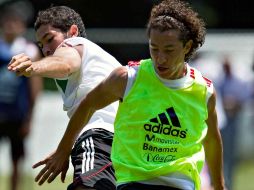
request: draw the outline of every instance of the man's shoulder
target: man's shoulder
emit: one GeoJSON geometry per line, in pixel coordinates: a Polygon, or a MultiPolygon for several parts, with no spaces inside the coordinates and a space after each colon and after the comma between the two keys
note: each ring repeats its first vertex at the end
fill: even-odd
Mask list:
{"type": "Polygon", "coordinates": [[[140,65],[145,63],[148,62],[150,63],[151,61],[151,59],[142,59],[140,60],[128,61],[128,64],[126,64],[130,67],[135,67],[140,66],[140,65]]]}

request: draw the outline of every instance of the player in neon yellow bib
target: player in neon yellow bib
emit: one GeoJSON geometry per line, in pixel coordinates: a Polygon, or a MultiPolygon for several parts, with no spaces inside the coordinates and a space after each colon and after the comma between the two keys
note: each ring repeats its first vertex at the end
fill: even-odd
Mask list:
{"type": "Polygon", "coordinates": [[[48,167],[47,173],[54,174],[65,170],[61,166],[63,159],[70,153],[70,148],[79,132],[89,120],[95,111],[102,108],[119,99],[120,103],[114,126],[115,132],[111,156],[117,179],[117,190],[156,190],[160,189],[167,190],[177,189],[186,190],[200,190],[200,184],[199,173],[206,158],[210,173],[212,182],[215,190],[224,190],[224,179],[222,169],[222,144],[220,135],[217,125],[217,116],[215,108],[216,102],[216,95],[211,81],[202,76],[200,72],[190,67],[187,62],[199,47],[204,43],[205,31],[204,23],[186,2],[178,0],[164,0],[153,8],[148,24],[149,47],[151,58],[137,63],[132,63],[128,66],[123,66],[116,69],[100,84],[86,95],[71,118],[66,131],[59,145],[56,153],[51,158],[51,163],[55,163],[54,167],[48,167]]]}
{"type": "MultiPolygon", "coordinates": [[[[203,164],[204,158],[202,143],[207,131],[207,126],[205,122],[207,115],[206,95],[208,89],[206,81],[198,71],[191,69],[194,73],[195,78],[187,87],[175,90],[165,87],[158,78],[154,71],[152,60],[149,59],[141,61],[135,82],[128,94],[120,105],[115,122],[115,127],[114,142],[112,150],[112,159],[116,172],[116,176],[119,182],[123,183],[131,181],[138,181],[153,178],[171,173],[179,172],[187,176],[195,182],[197,187],[199,187],[199,178],[198,176],[203,164]],[[158,96],[162,101],[158,103],[158,96]]],[[[188,74],[190,74],[190,68],[188,68],[188,74]]]]}

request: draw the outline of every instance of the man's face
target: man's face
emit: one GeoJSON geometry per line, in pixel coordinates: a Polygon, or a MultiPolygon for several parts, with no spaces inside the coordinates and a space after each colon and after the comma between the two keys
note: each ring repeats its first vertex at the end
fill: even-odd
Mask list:
{"type": "Polygon", "coordinates": [[[36,32],[36,36],[38,43],[38,44],[41,49],[44,56],[48,56],[53,54],[58,46],[63,42],[67,35],[68,34],[64,34],[60,29],[52,27],[52,26],[48,24],[46,25],[41,25],[36,32]]]}
{"type": "Polygon", "coordinates": [[[185,64],[184,61],[185,55],[188,51],[181,40],[180,42],[179,38],[180,32],[177,30],[170,30],[162,32],[158,30],[154,29],[152,29],[150,35],[149,45],[150,53],[151,56],[153,61],[155,70],[159,76],[163,78],[172,80],[177,79],[182,77],[184,73],[184,68],[185,64]]]}

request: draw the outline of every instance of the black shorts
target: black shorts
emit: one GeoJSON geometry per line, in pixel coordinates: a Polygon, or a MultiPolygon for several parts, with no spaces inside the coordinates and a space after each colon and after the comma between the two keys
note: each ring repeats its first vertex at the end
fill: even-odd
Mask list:
{"type": "Polygon", "coordinates": [[[24,156],[24,136],[21,135],[21,128],[23,123],[21,121],[19,122],[13,122],[9,121],[11,122],[0,122],[0,141],[2,137],[3,138],[7,138],[10,140],[11,150],[11,156],[13,161],[17,161],[18,160],[22,157],[24,156]]]}
{"type": "Polygon", "coordinates": [[[110,158],[111,149],[113,137],[113,133],[103,129],[91,129],[83,133],[77,140],[72,151],[71,155],[71,159],[74,169],[74,178],[73,183],[68,186],[68,190],[71,190],[79,186],[88,187],[93,188],[97,190],[115,190],[116,186],[114,172],[110,158]]]}
{"type": "Polygon", "coordinates": [[[182,190],[177,188],[165,186],[159,185],[155,185],[145,184],[133,182],[134,183],[129,183],[121,185],[120,184],[117,188],[117,190],[182,190]]]}

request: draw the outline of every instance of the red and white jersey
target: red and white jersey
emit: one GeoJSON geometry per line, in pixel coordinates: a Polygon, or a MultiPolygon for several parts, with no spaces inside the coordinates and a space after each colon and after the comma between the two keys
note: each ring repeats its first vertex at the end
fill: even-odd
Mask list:
{"type": "MultiPolygon", "coordinates": [[[[174,80],[170,80],[162,78],[158,75],[157,76],[164,84],[166,86],[173,89],[179,89],[188,87],[193,84],[195,77],[202,76],[205,81],[207,85],[207,90],[208,88],[207,95],[206,99],[208,103],[208,101],[214,91],[214,87],[212,81],[205,77],[199,74],[200,72],[196,69],[192,67],[189,66],[188,63],[184,63],[186,64],[187,71],[185,76],[179,79],[174,80]]],[[[126,67],[127,67],[128,73],[128,80],[124,96],[126,96],[131,88],[135,80],[137,72],[138,71],[140,62],[138,61],[130,61],[126,67]]]]}
{"type": "MultiPolygon", "coordinates": [[[[63,101],[63,108],[67,113],[70,118],[83,98],[90,91],[94,88],[113,71],[117,67],[121,66],[119,62],[115,58],[105,51],[100,47],[94,43],[84,38],[80,37],[73,37],[65,40],[59,47],[68,45],[72,47],[79,45],[83,45],[82,63],[80,70],[72,74],[65,79],[56,79],[56,83],[58,88],[62,95],[63,101]],[[59,84],[62,83],[62,85],[59,84]]],[[[96,111],[91,118],[87,125],[80,134],[89,129],[94,128],[103,128],[112,132],[114,129],[113,124],[118,105],[118,101],[104,108],[96,111]]]]}

